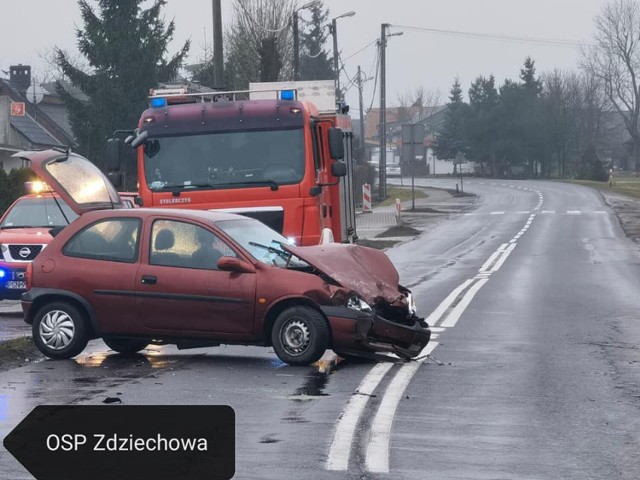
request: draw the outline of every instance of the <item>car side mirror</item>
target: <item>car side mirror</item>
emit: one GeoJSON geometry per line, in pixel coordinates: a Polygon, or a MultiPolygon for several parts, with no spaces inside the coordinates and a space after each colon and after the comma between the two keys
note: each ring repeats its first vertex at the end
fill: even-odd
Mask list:
{"type": "Polygon", "coordinates": [[[347,175],[347,167],[345,162],[337,161],[331,165],[331,171],[333,176],[336,177],[343,177],[347,175]]]}
{"type": "Polygon", "coordinates": [[[344,151],[343,134],[342,129],[333,127],[328,129],[328,133],[329,153],[331,158],[335,160],[340,160],[344,158],[344,151]]]}
{"type": "Polygon", "coordinates": [[[218,269],[224,271],[228,271],[238,273],[255,273],[256,271],[255,267],[249,263],[240,259],[235,257],[223,256],[218,260],[217,265],[218,269]]]}

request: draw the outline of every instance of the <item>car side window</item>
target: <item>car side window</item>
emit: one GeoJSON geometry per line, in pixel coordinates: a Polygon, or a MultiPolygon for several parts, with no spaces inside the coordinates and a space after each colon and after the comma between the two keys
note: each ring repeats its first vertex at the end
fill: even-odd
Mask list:
{"type": "Polygon", "coordinates": [[[120,218],[99,221],[86,227],[71,238],[63,248],[63,254],[67,256],[110,261],[133,263],[137,260],[141,221],[136,218],[120,218]]]}
{"type": "Polygon", "coordinates": [[[213,233],[197,225],[185,222],[166,220],[156,220],[152,227],[149,262],[152,265],[202,269],[217,270],[217,262],[223,256],[230,256],[235,257],[236,253],[221,239],[213,233]]]}

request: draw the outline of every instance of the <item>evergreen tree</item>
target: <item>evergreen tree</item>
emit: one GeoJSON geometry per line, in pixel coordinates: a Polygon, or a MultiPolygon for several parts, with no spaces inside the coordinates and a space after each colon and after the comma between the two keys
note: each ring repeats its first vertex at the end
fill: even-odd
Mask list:
{"type": "Polygon", "coordinates": [[[542,93],[543,87],[542,81],[536,77],[535,61],[528,57],[525,60],[524,65],[520,72],[520,78],[522,82],[524,88],[526,92],[530,93],[532,96],[537,97],[542,93]]]}
{"type": "Polygon", "coordinates": [[[492,75],[487,78],[482,76],[477,77],[469,89],[469,113],[465,121],[465,128],[467,140],[469,144],[469,156],[481,164],[483,172],[485,163],[491,163],[491,171],[494,176],[497,170],[495,146],[497,137],[496,124],[497,107],[499,102],[499,98],[495,83],[495,79],[492,75]]]}
{"type": "Polygon", "coordinates": [[[311,12],[311,19],[308,21],[302,20],[302,30],[300,36],[300,80],[329,80],[334,78],[334,71],[329,54],[325,48],[328,36],[328,31],[326,27],[328,23],[328,9],[324,8],[322,3],[317,3],[310,8],[311,12]]]}
{"type": "MultiPolygon", "coordinates": [[[[436,156],[441,159],[450,160],[454,161],[459,151],[463,153],[467,150],[463,128],[464,119],[468,111],[468,105],[463,101],[460,83],[458,78],[456,78],[450,92],[449,102],[446,106],[445,116],[442,128],[437,136],[437,142],[434,151],[436,156]]],[[[454,163],[454,173],[456,168],[454,163]]]]}
{"type": "Polygon", "coordinates": [[[141,112],[148,107],[148,91],[162,82],[173,80],[189,49],[190,43],[186,42],[178,53],[166,60],[167,47],[173,36],[175,27],[173,20],[166,25],[160,11],[167,0],[154,0],[150,8],[142,9],[143,0],[98,0],[97,11],[85,0],[78,1],[85,28],[76,30],[77,41],[80,53],[84,56],[90,68],[86,71],[74,65],[66,53],[59,48],[55,50],[57,63],[72,85],[78,88],[89,98],[87,102],[63,87],[62,81],[57,84],[58,91],[68,108],[71,126],[78,143],[78,151],[100,166],[102,162],[106,141],[116,129],[131,128],[136,126],[141,112]]]}

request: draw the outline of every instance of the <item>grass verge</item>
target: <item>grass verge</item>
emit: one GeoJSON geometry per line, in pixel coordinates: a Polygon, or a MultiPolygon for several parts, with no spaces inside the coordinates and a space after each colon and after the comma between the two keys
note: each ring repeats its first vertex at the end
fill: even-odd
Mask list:
{"type": "MultiPolygon", "coordinates": [[[[406,187],[390,186],[388,185],[386,190],[387,198],[383,201],[376,205],[379,206],[386,206],[394,204],[397,197],[401,201],[406,201],[412,199],[412,191],[410,187],[406,187]]],[[[418,188],[415,188],[415,198],[428,198],[428,194],[418,188]]]]}
{"type": "Polygon", "coordinates": [[[640,177],[633,175],[622,175],[618,176],[614,176],[613,186],[607,182],[603,182],[584,180],[562,180],[570,183],[578,184],[591,187],[601,191],[610,192],[626,195],[637,198],[640,198],[640,177]]]}
{"type": "Polygon", "coordinates": [[[8,340],[0,343],[0,371],[5,371],[22,366],[29,363],[40,360],[44,358],[35,345],[31,337],[20,337],[14,339],[8,340]]]}

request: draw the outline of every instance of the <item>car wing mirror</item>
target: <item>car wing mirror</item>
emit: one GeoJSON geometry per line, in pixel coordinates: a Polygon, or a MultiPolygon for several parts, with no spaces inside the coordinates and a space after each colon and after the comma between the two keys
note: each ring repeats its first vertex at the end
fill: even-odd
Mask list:
{"type": "Polygon", "coordinates": [[[249,263],[245,261],[235,257],[223,256],[218,261],[217,265],[218,269],[224,271],[228,271],[238,273],[255,273],[256,271],[255,267],[249,263]]]}

